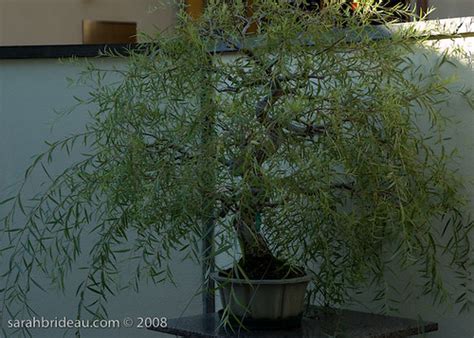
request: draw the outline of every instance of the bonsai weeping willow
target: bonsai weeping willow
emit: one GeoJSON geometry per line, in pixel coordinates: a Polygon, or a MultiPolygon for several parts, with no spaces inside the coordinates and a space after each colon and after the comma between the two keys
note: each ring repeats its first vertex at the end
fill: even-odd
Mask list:
{"type": "Polygon", "coordinates": [[[3,316],[32,311],[26,301],[28,291],[39,283],[34,279],[41,273],[49,277],[54,285],[64,288],[66,277],[80,259],[87,262],[83,280],[76,285],[80,318],[86,309],[92,315],[106,317],[106,300],[124,286],[119,281],[131,271],[123,269],[122,261],[135,266],[129,286],[137,289],[141,280],[149,278],[158,283],[172,278],[171,259],[179,251],[200,263],[202,259],[201,244],[203,239],[213,244],[206,260],[225,253],[236,259],[235,268],[250,278],[285,278],[289,270],[314,276],[314,286],[307,300],[332,306],[349,302],[357,290],[373,285],[378,286],[375,300],[385,300],[393,273],[413,268],[418,274],[418,286],[436,301],[446,301],[450,290],[444,283],[443,272],[454,271],[459,278],[455,296],[466,310],[471,303],[468,283],[471,279],[469,235],[473,224],[463,213],[462,182],[450,165],[456,153],[449,150],[444,132],[447,120],[440,110],[442,103],[457,94],[469,99],[469,91],[440,78],[439,69],[454,66],[447,53],[420,68],[413,60],[413,51],[432,57],[435,52],[422,45],[423,39],[411,29],[399,29],[389,34],[385,26],[397,18],[415,16],[405,7],[386,8],[374,1],[362,1],[356,9],[335,0],[319,10],[305,8],[303,1],[254,1],[251,12],[244,1],[210,1],[203,15],[194,21],[181,9],[174,33],[154,35],[149,43],[130,52],[126,68],[102,69],[89,65],[78,82],[91,88],[89,96],[80,102],[90,110],[90,120],[81,132],[49,144],[49,149],[35,158],[17,195],[3,201],[1,305],[3,316]],[[58,175],[49,174],[47,165],[63,152],[68,153],[79,152],[79,159],[58,175]],[[46,188],[32,197],[24,196],[23,189],[37,169],[46,173],[46,188]],[[278,267],[270,277],[269,265],[278,267]],[[87,239],[93,249],[82,247],[87,239]],[[220,55],[221,49],[234,52],[220,55]],[[251,272],[249,266],[259,266],[251,272]]]}

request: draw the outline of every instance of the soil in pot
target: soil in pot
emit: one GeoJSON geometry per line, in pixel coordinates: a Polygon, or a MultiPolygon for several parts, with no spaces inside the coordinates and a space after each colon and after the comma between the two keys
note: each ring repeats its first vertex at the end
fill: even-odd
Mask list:
{"type": "Polygon", "coordinates": [[[219,273],[220,276],[228,278],[244,278],[252,280],[260,280],[264,279],[269,280],[288,279],[302,277],[306,275],[304,269],[300,267],[291,265],[284,261],[269,254],[270,255],[258,256],[250,256],[242,257],[235,266],[219,273]],[[242,273],[243,270],[245,273],[245,277],[242,273]]]}

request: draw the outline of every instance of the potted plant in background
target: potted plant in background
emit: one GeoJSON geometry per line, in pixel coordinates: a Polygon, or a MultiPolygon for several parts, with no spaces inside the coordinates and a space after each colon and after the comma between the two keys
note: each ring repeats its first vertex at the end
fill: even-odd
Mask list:
{"type": "MultiPolygon", "coordinates": [[[[375,16],[380,23],[394,14],[413,15],[402,9],[383,10],[378,3],[367,1],[350,15],[339,2],[327,4],[324,11],[312,12],[284,1],[254,0],[251,18],[244,1],[210,1],[200,19],[192,20],[182,10],[178,15],[178,24],[173,35],[156,35],[149,45],[130,53],[127,69],[114,71],[90,67],[80,80],[94,88],[90,97],[82,102],[95,108],[83,132],[52,143],[48,151],[37,156],[25,176],[26,183],[34,169],[45,166],[61,149],[69,151],[82,142],[87,148],[79,160],[51,179],[47,188],[27,202],[22,191],[1,203],[11,207],[4,217],[2,233],[9,241],[1,250],[2,262],[9,261],[2,274],[2,315],[22,305],[24,311],[32,310],[22,300],[38,272],[44,272],[60,287],[69,270],[80,256],[85,232],[97,235],[87,256],[90,262],[87,275],[78,287],[79,317],[84,309],[98,317],[106,317],[107,296],[115,295],[121,259],[136,265],[136,284],[145,277],[157,283],[172,277],[168,266],[170,257],[178,250],[206,266],[206,282],[212,275],[224,295],[224,323],[247,324],[257,319],[287,319],[294,326],[302,312],[307,281],[315,282],[306,293],[307,304],[318,302],[330,307],[345,303],[358,288],[383,282],[389,266],[400,269],[416,266],[419,275],[429,281],[423,285],[424,292],[438,298],[444,290],[437,263],[440,255],[448,257],[459,277],[460,292],[466,293],[472,222],[461,215],[464,199],[460,192],[461,180],[449,166],[450,156],[442,149],[444,118],[437,107],[455,93],[470,99],[468,91],[448,92],[449,82],[436,77],[436,72],[446,61],[446,56],[432,68],[419,68],[411,61],[412,49],[421,46],[422,38],[411,30],[399,30],[389,35],[380,27],[369,26],[375,16]],[[222,253],[234,258],[234,264],[212,274],[213,259],[222,253]],[[223,46],[238,52],[226,57],[214,52],[223,46]],[[440,235],[432,224],[441,219],[446,226],[440,235]],[[258,30],[251,38],[246,32],[252,26],[258,30]],[[19,226],[16,219],[18,213],[26,217],[19,226]],[[108,76],[114,76],[114,81],[105,85],[108,76]],[[279,302],[268,302],[269,294],[279,302]]],[[[471,302],[467,296],[459,299],[464,304],[471,302]]]]}

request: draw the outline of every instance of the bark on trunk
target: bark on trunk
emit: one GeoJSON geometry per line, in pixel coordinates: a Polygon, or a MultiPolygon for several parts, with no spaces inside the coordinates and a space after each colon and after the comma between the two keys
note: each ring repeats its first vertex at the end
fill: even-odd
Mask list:
{"type": "Polygon", "coordinates": [[[255,258],[273,256],[273,255],[265,239],[262,234],[255,229],[254,224],[250,225],[241,220],[237,220],[234,225],[237,233],[241,248],[244,259],[247,257],[251,257],[255,258]]]}

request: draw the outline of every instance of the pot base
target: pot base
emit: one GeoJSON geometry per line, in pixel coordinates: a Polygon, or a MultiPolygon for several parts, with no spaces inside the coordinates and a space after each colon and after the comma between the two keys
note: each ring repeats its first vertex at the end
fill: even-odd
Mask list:
{"type": "MultiPolygon", "coordinates": [[[[301,327],[302,315],[280,319],[257,319],[249,318],[245,317],[239,321],[231,316],[228,319],[230,328],[233,329],[261,330],[271,330],[292,329],[296,328],[301,327]]],[[[223,310],[219,310],[218,313],[219,317],[222,318],[223,310]]]]}

